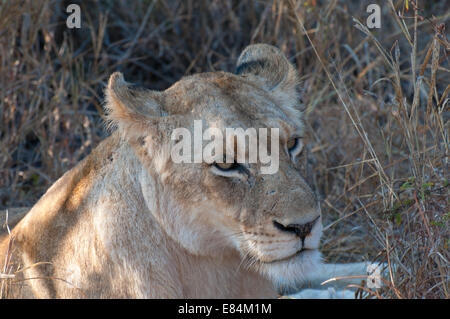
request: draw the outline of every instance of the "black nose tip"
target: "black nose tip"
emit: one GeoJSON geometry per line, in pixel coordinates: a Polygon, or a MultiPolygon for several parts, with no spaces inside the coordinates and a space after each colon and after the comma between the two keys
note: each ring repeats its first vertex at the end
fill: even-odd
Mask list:
{"type": "Polygon", "coordinates": [[[274,226],[278,229],[285,232],[290,232],[295,234],[299,237],[304,241],[305,237],[309,235],[315,223],[316,223],[320,216],[317,216],[313,221],[303,224],[290,224],[286,226],[274,220],[273,221],[274,226]]]}

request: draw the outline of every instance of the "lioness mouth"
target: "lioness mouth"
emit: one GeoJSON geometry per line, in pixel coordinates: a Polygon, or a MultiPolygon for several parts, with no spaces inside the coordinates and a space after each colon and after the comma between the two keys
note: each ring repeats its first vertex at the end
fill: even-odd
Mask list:
{"type": "Polygon", "coordinates": [[[261,259],[261,263],[268,264],[280,262],[286,261],[294,258],[301,255],[302,254],[308,251],[313,251],[318,249],[314,249],[302,248],[295,253],[286,257],[285,257],[278,259],[270,261],[262,261],[261,259]]]}

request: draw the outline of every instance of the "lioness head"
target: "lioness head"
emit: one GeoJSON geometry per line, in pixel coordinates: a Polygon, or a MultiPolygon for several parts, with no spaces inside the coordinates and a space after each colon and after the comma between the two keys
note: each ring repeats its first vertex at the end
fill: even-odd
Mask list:
{"type": "MultiPolygon", "coordinates": [[[[298,158],[302,150],[303,127],[296,87],[298,79],[296,70],[278,48],[267,45],[260,44],[247,47],[238,59],[236,74],[224,72],[213,72],[184,77],[167,90],[160,92],[134,88],[124,80],[122,74],[116,73],[111,76],[106,92],[109,123],[116,127],[124,141],[129,144],[139,159],[143,169],[139,178],[147,206],[166,233],[192,254],[215,258],[239,252],[243,265],[254,269],[269,277],[277,284],[293,284],[317,267],[320,257],[317,249],[322,230],[320,210],[316,197],[299,171],[298,158]],[[170,155],[178,140],[171,139],[174,128],[185,128],[194,135],[194,120],[201,120],[204,129],[213,127],[225,132],[225,128],[279,128],[279,168],[275,174],[261,174],[262,163],[222,163],[215,161],[196,163],[175,163],[170,155]]],[[[240,143],[235,138],[232,143],[240,143]]]]}

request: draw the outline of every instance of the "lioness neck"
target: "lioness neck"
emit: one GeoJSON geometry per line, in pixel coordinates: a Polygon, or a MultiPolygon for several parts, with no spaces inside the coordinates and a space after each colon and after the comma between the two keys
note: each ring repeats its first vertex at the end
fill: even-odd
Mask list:
{"type": "MultiPolygon", "coordinates": [[[[175,238],[166,232],[168,222],[159,216],[172,216],[169,194],[163,194],[157,179],[144,168],[130,147],[125,144],[114,134],[99,145],[89,156],[57,181],[14,229],[16,253],[13,262],[25,267],[41,262],[51,263],[33,267],[21,273],[26,278],[52,278],[28,280],[31,293],[36,297],[147,298],[244,298],[275,297],[276,293],[271,284],[259,275],[240,266],[240,258],[237,252],[225,251],[223,255],[203,256],[192,252],[175,238]]],[[[3,251],[7,245],[2,243],[3,251]]]]}

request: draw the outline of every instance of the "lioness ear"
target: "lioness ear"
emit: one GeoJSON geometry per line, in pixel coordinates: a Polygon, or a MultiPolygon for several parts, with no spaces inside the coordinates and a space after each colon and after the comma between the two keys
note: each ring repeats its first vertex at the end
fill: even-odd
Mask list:
{"type": "Polygon", "coordinates": [[[273,46],[265,44],[255,44],[247,47],[243,51],[237,61],[236,74],[248,77],[257,82],[264,88],[279,99],[281,99],[280,103],[297,104],[298,100],[298,94],[296,88],[298,81],[298,75],[296,70],[279,49],[273,46]]]}
{"type": "Polygon", "coordinates": [[[124,80],[123,74],[119,72],[115,72],[110,77],[106,91],[106,101],[105,108],[107,112],[108,127],[117,127],[122,131],[129,133],[141,131],[149,128],[156,123],[160,116],[165,115],[163,111],[162,107],[158,101],[159,92],[143,89],[138,89],[134,88],[124,80]]]}

